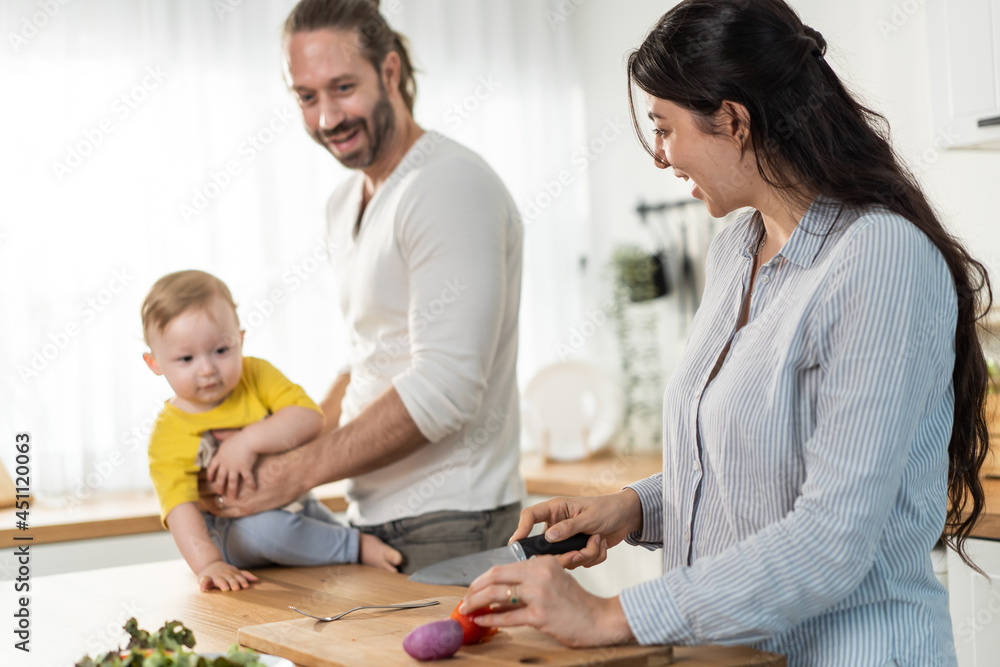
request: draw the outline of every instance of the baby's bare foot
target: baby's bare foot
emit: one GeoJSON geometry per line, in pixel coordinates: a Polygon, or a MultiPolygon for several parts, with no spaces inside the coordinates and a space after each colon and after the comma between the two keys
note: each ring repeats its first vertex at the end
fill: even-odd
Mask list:
{"type": "Polygon", "coordinates": [[[396,571],[403,559],[402,554],[373,535],[361,533],[359,543],[359,559],[362,564],[381,569],[396,571]]]}

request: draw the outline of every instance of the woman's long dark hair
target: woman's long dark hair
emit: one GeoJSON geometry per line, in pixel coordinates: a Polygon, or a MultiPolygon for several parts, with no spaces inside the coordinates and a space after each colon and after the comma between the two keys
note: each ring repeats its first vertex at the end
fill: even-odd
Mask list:
{"type": "Polygon", "coordinates": [[[899,161],[890,144],[887,119],[853,99],[825,59],[826,43],[821,34],[806,25],[783,0],[685,0],[663,16],[638,49],[629,55],[627,66],[633,125],[648,153],[658,159],[641,131],[633,96],[634,85],[653,97],[670,101],[697,114],[705,132],[716,132],[715,115],[725,101],[740,103],[749,111],[749,134],[760,176],[789,200],[804,204],[817,193],[855,209],[881,205],[909,220],[931,240],[944,257],[956,286],[958,306],[953,377],[955,398],[954,419],[949,447],[948,506],[944,541],[960,555],[963,561],[979,571],[966,554],[964,543],[983,510],[985,500],[979,472],[988,451],[988,431],[984,408],[989,375],[976,329],[993,301],[987,270],[942,225],[911,172],[899,161]]]}

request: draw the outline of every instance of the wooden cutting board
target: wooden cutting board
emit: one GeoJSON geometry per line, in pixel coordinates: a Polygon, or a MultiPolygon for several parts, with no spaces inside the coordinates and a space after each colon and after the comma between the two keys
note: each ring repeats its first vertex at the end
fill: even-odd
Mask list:
{"type": "MultiPolygon", "coordinates": [[[[259,651],[283,657],[306,667],[332,667],[422,665],[402,649],[403,638],[415,627],[433,621],[446,619],[459,602],[459,596],[429,598],[439,600],[441,605],[416,609],[359,611],[340,620],[324,623],[305,618],[244,627],[238,630],[238,643],[259,651]]],[[[502,629],[489,640],[481,644],[462,647],[448,662],[434,663],[449,667],[461,665],[545,665],[549,667],[566,667],[607,665],[617,667],[655,667],[672,662],[672,648],[668,646],[626,646],[585,649],[570,649],[532,628],[502,629]]]]}

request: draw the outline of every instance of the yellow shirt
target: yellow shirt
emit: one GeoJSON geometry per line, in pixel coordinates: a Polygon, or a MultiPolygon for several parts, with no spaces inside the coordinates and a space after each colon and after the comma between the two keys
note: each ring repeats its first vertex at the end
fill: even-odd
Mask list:
{"type": "Polygon", "coordinates": [[[240,382],[219,406],[202,413],[187,413],[167,401],[158,417],[151,436],[148,450],[150,473],[160,503],[161,519],[166,527],[166,517],[178,504],[199,501],[197,478],[199,470],[196,460],[199,445],[203,432],[218,429],[241,428],[289,406],[300,406],[322,412],[301,387],[291,382],[267,361],[251,357],[244,357],[240,382]]]}

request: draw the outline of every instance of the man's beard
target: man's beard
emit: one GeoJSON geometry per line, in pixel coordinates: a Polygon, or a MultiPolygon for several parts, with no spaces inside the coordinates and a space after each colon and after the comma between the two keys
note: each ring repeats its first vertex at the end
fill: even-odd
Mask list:
{"type": "Polygon", "coordinates": [[[395,129],[395,114],[383,87],[382,94],[371,113],[371,126],[365,118],[358,118],[343,122],[331,131],[325,132],[317,130],[316,137],[319,143],[328,149],[343,166],[352,169],[363,169],[369,167],[382,157],[388,148],[395,129]],[[327,137],[341,135],[355,130],[367,132],[368,145],[357,149],[353,152],[338,156],[328,144],[327,137]]]}

